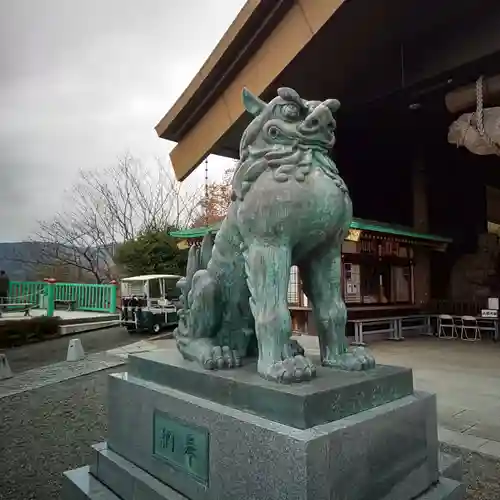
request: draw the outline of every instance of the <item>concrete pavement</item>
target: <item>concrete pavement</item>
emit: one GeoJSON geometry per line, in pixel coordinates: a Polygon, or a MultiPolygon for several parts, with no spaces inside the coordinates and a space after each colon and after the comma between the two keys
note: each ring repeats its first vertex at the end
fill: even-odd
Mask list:
{"type": "MultiPolygon", "coordinates": [[[[420,337],[399,342],[383,341],[374,342],[369,348],[373,351],[378,363],[408,367],[413,369],[415,389],[437,394],[438,428],[440,442],[485,454],[500,459],[500,346],[489,341],[473,342],[466,342],[458,340],[442,340],[432,337],[420,337]]],[[[310,354],[319,354],[317,337],[309,336],[295,337],[310,354]]]]}
{"type": "MultiPolygon", "coordinates": [[[[441,340],[431,337],[421,337],[398,342],[382,341],[373,343],[370,347],[374,353],[378,363],[409,367],[413,369],[416,390],[437,393],[438,410],[439,436],[441,442],[500,459],[500,346],[489,341],[469,342],[441,340]]],[[[175,349],[175,342],[171,339],[150,339],[108,351],[111,355],[126,358],[133,352],[141,352],[160,349],[175,349]]],[[[312,336],[295,337],[310,354],[319,354],[317,338],[312,336]]]]}

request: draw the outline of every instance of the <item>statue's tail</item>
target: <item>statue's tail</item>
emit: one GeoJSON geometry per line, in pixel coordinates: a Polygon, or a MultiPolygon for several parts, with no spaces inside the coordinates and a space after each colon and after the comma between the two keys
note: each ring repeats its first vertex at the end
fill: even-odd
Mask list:
{"type": "Polygon", "coordinates": [[[208,234],[203,239],[201,247],[191,246],[189,250],[186,272],[186,276],[180,279],[176,285],[182,291],[180,299],[183,308],[178,311],[179,320],[179,324],[175,334],[180,336],[184,336],[188,335],[189,325],[189,312],[190,306],[189,299],[189,295],[193,285],[193,278],[196,272],[203,269],[206,269],[210,260],[213,246],[212,235],[208,234]]]}

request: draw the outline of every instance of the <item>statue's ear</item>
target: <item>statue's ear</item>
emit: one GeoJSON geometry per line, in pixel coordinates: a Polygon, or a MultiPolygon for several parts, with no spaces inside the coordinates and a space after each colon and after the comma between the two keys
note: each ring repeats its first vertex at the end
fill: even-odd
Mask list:
{"type": "Polygon", "coordinates": [[[242,91],[242,96],[243,104],[246,110],[254,116],[258,116],[263,110],[267,104],[258,97],[252,94],[245,86],[242,91]]]}

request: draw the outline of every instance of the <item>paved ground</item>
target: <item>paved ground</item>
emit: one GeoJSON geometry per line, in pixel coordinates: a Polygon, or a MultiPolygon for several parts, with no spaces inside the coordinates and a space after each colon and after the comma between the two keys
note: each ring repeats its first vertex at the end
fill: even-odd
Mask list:
{"type": "MultiPolygon", "coordinates": [[[[0,434],[1,438],[0,469],[0,500],[52,500],[60,498],[61,476],[64,471],[88,464],[91,458],[90,445],[105,440],[107,427],[106,418],[106,381],[108,373],[119,371],[125,368],[114,368],[58,383],[31,391],[0,399],[0,434]]],[[[500,496],[500,463],[479,455],[445,447],[445,451],[463,456],[465,480],[468,485],[467,500],[498,500],[500,496]]]]}
{"type": "Polygon", "coordinates": [[[80,338],[83,346],[86,353],[92,353],[99,352],[129,344],[148,337],[141,334],[130,334],[125,328],[119,327],[115,327],[107,329],[67,336],[43,342],[26,345],[1,351],[6,353],[11,369],[14,374],[18,374],[27,370],[60,362],[65,360],[67,352],[69,340],[73,338],[80,338]]]}
{"type": "MultiPolygon", "coordinates": [[[[123,365],[106,370],[106,363],[122,363],[130,352],[160,348],[175,348],[173,341],[145,339],[140,342],[123,347],[128,343],[141,337],[131,337],[124,331],[112,333],[107,337],[100,337],[97,332],[83,335],[82,341],[88,350],[102,350],[107,341],[114,348],[106,354],[94,354],[81,367],[63,362],[61,368],[49,367],[41,371],[62,374],[58,383],[53,379],[45,386],[12,394],[0,393],[0,500],[36,499],[45,500],[59,498],[62,471],[90,463],[90,444],[104,440],[106,435],[106,381],[108,373],[124,370],[123,365]],[[84,373],[93,362],[100,371],[69,379],[78,369],[84,373]]],[[[500,346],[484,342],[476,344],[440,341],[433,339],[419,339],[397,343],[381,342],[374,345],[373,350],[380,363],[410,366],[414,369],[416,388],[438,392],[439,416],[441,439],[444,431],[449,443],[457,436],[473,440],[484,439],[480,447],[473,443],[481,452],[495,454],[498,443],[492,440],[498,430],[494,415],[498,415],[499,404],[500,346]],[[472,434],[474,428],[477,433],[488,433],[489,438],[481,438],[472,434]],[[460,427],[465,417],[470,418],[471,425],[460,427]]],[[[500,496],[500,462],[476,453],[443,445],[446,451],[463,456],[465,481],[468,485],[467,500],[497,500],[500,496]]],[[[42,353],[43,363],[50,362],[51,356],[65,355],[68,338],[58,348],[54,345],[35,344],[24,348],[42,353]]],[[[304,346],[314,351],[317,347],[315,338],[303,337],[299,339],[304,346]]],[[[18,354],[18,366],[29,366],[26,352],[18,354]]],[[[36,374],[36,370],[16,377],[16,380],[36,374]]],[[[0,386],[15,383],[11,380],[0,382],[0,386]]]]}
{"type": "MultiPolygon", "coordinates": [[[[433,337],[420,337],[399,342],[379,341],[370,346],[374,353],[378,363],[410,367],[413,369],[415,386],[418,390],[437,393],[438,406],[439,436],[441,441],[500,458],[500,354],[500,345],[489,341],[471,342],[440,340],[433,337]]],[[[301,336],[296,339],[309,351],[318,353],[317,337],[301,336]]]]}

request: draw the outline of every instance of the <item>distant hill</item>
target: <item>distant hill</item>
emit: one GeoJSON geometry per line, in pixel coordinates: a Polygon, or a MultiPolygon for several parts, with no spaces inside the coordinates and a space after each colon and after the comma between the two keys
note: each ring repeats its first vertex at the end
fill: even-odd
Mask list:
{"type": "MultiPolygon", "coordinates": [[[[12,243],[0,243],[0,269],[5,270],[11,281],[26,281],[37,280],[35,269],[31,263],[40,263],[55,251],[50,251],[51,246],[56,247],[55,244],[40,242],[16,242],[12,243]]],[[[103,270],[102,274],[106,275],[105,270],[113,267],[113,263],[112,254],[114,250],[114,246],[109,246],[88,250],[100,264],[101,269],[103,270]]],[[[58,277],[58,280],[74,282],[93,282],[94,276],[90,274],[85,275],[85,271],[78,271],[78,267],[72,269],[77,272],[78,276],[65,276],[64,278],[58,277]]],[[[74,261],[74,249],[68,249],[69,254],[72,255],[71,261],[74,261]]],[[[61,252],[61,247],[57,247],[59,252],[61,252]]]]}
{"type": "Polygon", "coordinates": [[[31,242],[16,242],[12,243],[0,243],[0,269],[4,269],[12,281],[26,281],[34,279],[32,266],[24,262],[34,262],[39,261],[43,250],[43,243],[31,242]]]}

